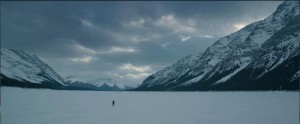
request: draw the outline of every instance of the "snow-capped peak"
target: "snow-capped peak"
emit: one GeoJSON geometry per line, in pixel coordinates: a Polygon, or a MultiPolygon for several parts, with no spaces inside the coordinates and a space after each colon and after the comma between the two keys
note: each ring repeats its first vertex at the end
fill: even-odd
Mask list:
{"type": "Polygon", "coordinates": [[[69,76],[65,78],[65,81],[72,82],[80,82],[85,83],[87,82],[82,79],[72,76],[69,76]]]}

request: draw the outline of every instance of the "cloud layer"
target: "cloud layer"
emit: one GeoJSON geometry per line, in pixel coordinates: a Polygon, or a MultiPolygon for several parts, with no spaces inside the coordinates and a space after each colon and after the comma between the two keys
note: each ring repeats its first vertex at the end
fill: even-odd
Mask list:
{"type": "Polygon", "coordinates": [[[140,83],[146,77],[152,73],[173,63],[180,58],[193,52],[203,51],[219,38],[238,30],[249,23],[260,20],[271,14],[281,2],[279,1],[263,1],[243,2],[233,1],[229,2],[223,1],[191,1],[187,2],[179,1],[174,2],[166,1],[141,2],[135,1],[93,1],[85,2],[81,1],[73,2],[23,2],[17,1],[9,2],[1,2],[1,44],[3,48],[14,48],[21,49],[36,54],[63,76],[73,75],[80,78],[87,79],[92,79],[105,77],[112,78],[123,83],[140,83]]]}

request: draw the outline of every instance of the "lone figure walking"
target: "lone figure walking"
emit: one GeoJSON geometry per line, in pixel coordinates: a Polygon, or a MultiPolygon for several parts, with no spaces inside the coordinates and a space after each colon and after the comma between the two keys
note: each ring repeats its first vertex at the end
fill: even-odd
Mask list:
{"type": "Polygon", "coordinates": [[[112,104],[113,107],[115,103],[115,102],[113,99],[112,104]]]}

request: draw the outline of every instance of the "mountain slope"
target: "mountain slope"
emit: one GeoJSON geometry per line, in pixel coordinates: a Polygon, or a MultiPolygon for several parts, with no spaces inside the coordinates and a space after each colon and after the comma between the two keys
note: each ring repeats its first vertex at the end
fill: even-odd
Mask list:
{"type": "Polygon", "coordinates": [[[274,13],[265,19],[251,24],[234,33],[217,40],[211,47],[207,48],[205,52],[194,58],[189,58],[190,55],[180,60],[173,65],[161,70],[145,79],[141,85],[135,90],[280,90],[278,89],[294,90],[299,89],[299,84],[298,80],[299,76],[299,28],[299,18],[299,1],[286,1],[279,5],[274,13]],[[193,61],[192,65],[190,65],[189,61],[193,61]]]}
{"type": "Polygon", "coordinates": [[[29,54],[21,50],[11,49],[1,49],[1,86],[13,86],[28,87],[45,88],[49,88],[60,89],[64,87],[65,87],[65,83],[63,79],[49,66],[39,59],[37,56],[29,54]]]}

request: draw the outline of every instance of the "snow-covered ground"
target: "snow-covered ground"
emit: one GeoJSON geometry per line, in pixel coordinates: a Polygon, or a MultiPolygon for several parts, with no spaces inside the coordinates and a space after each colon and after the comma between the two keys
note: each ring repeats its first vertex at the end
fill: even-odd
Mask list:
{"type": "Polygon", "coordinates": [[[79,91],[63,91],[39,89],[26,89],[1,87],[1,124],[299,124],[299,92],[125,92],[79,91]],[[112,107],[112,100],[116,101],[115,107],[112,107]]]}

